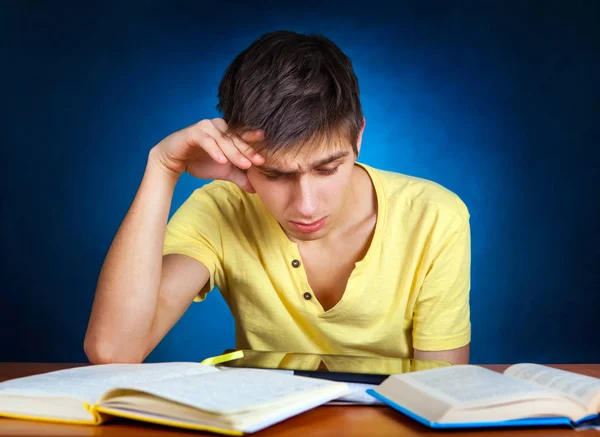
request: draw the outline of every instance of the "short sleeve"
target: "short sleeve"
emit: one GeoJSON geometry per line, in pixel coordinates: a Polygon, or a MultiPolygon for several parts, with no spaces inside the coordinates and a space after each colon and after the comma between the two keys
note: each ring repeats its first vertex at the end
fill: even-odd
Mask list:
{"type": "Polygon", "coordinates": [[[467,345],[471,339],[470,306],[470,266],[471,262],[470,231],[470,225],[468,219],[462,223],[460,228],[451,234],[443,244],[437,255],[434,259],[427,273],[415,304],[413,316],[413,347],[418,350],[429,351],[437,351],[453,349],[467,345]]]}
{"type": "Polygon", "coordinates": [[[182,254],[193,258],[202,263],[208,270],[210,274],[210,280],[194,299],[195,303],[205,299],[207,293],[213,289],[215,285],[223,291],[225,287],[223,262],[222,233],[220,226],[219,214],[215,198],[212,194],[213,189],[205,186],[195,190],[192,194],[175,212],[167,225],[163,250],[163,255],[174,254],[182,254]]]}

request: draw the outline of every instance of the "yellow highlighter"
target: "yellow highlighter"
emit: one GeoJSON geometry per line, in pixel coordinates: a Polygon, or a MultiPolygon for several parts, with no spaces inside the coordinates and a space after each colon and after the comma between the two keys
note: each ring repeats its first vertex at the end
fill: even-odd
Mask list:
{"type": "Polygon", "coordinates": [[[240,350],[232,352],[212,357],[209,357],[200,362],[201,364],[210,365],[217,365],[226,362],[238,359],[244,357],[244,353],[243,350],[240,350]]]}

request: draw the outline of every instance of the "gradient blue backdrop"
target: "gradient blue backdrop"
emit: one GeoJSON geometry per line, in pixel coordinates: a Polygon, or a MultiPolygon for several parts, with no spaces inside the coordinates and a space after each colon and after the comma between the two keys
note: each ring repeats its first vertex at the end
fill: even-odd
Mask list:
{"type": "MultiPolygon", "coordinates": [[[[598,1],[429,2],[417,1],[391,6],[369,2],[304,2],[299,6],[262,2],[262,6],[231,2],[104,2],[100,8],[66,3],[3,1],[0,14],[2,44],[2,147],[0,361],[86,361],[82,345],[98,273],[111,241],[136,192],[149,149],[167,134],[204,118],[216,118],[216,90],[222,74],[235,55],[265,32],[280,29],[326,34],[352,58],[359,80],[367,123],[361,161],[374,166],[434,180],[459,194],[470,209],[472,224],[472,361],[476,363],[549,362],[600,362],[599,325],[599,186],[598,182],[600,10],[598,1]]],[[[148,360],[200,360],[234,345],[233,321],[219,293],[212,293],[204,304],[194,304],[148,360]]],[[[175,190],[172,212],[204,181],[184,176],[175,190]]]]}

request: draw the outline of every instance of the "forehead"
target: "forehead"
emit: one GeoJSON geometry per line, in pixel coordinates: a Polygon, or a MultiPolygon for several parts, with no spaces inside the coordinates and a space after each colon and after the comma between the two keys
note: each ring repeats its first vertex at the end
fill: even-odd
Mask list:
{"type": "Polygon", "coordinates": [[[339,143],[334,145],[297,148],[289,151],[285,151],[278,153],[264,154],[265,162],[260,168],[276,170],[283,172],[295,172],[308,170],[318,165],[334,159],[343,159],[353,154],[353,150],[351,146],[339,143]]]}

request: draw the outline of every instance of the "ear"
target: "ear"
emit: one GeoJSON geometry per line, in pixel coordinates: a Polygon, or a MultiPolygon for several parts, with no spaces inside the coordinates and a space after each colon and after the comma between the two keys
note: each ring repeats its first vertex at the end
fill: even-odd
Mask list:
{"type": "Polygon", "coordinates": [[[359,155],[360,153],[360,152],[362,141],[362,137],[366,123],[366,120],[363,116],[363,120],[361,128],[358,135],[357,142],[357,151],[359,155]]]}

